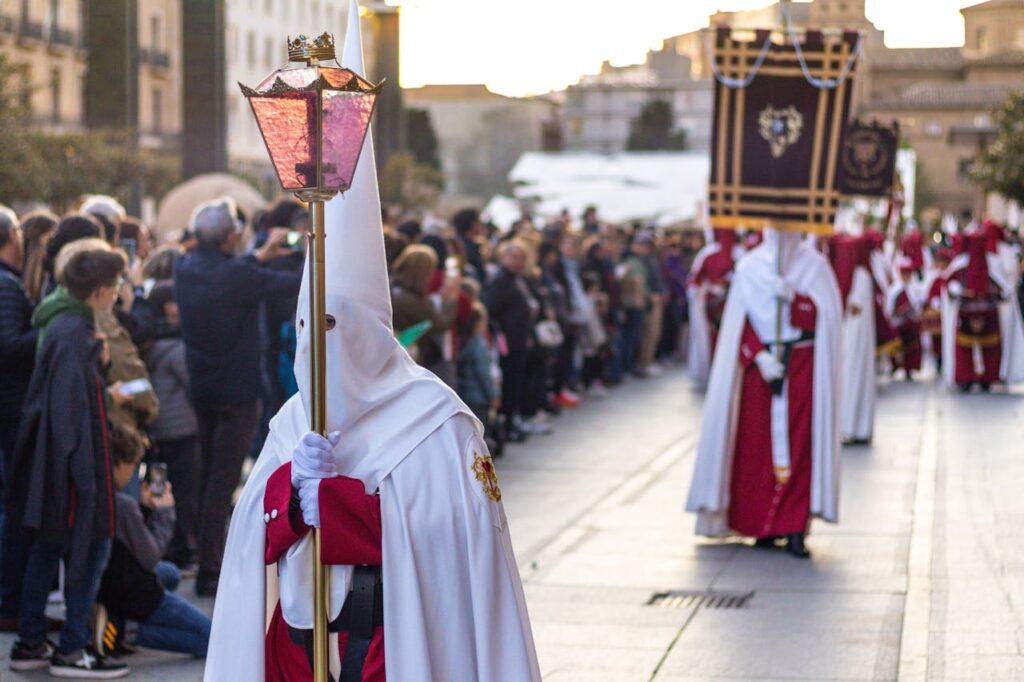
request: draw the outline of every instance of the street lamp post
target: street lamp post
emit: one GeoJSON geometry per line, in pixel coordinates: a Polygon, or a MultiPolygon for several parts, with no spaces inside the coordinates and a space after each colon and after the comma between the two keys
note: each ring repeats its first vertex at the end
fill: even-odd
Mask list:
{"type": "MultiPolygon", "coordinates": [[[[326,435],[326,384],[325,243],[324,213],[326,201],[350,188],[381,85],[374,85],[349,69],[322,65],[335,60],[335,44],[332,36],[325,33],[313,39],[303,35],[288,41],[289,61],[303,66],[278,69],[253,89],[240,84],[243,95],[248,99],[282,188],[309,204],[311,217],[308,244],[311,336],[311,430],[326,435]]],[[[321,537],[319,529],[314,529],[314,595],[313,654],[314,681],[328,681],[328,573],[321,561],[321,537]]]]}

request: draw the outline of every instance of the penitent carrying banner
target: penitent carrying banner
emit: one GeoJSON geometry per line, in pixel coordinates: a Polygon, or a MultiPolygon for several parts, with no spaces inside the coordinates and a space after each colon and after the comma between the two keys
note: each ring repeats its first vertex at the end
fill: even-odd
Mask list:
{"type": "Polygon", "coordinates": [[[735,40],[727,27],[715,31],[714,60],[716,81],[709,189],[709,216],[713,227],[759,229],[770,226],[777,229],[819,233],[831,233],[840,197],[839,185],[840,157],[853,94],[853,78],[860,49],[860,35],[854,31],[826,38],[819,32],[808,32],[802,42],[780,45],[772,41],[769,31],[758,31],[753,42],[735,40]]]}

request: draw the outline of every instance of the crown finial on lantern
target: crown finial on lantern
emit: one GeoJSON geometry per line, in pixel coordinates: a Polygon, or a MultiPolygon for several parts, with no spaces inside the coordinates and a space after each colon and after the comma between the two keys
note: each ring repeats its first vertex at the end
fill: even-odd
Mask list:
{"type": "Polygon", "coordinates": [[[308,64],[315,61],[327,61],[335,59],[335,44],[334,37],[330,34],[326,32],[317,37],[311,39],[302,33],[293,41],[289,36],[288,43],[289,62],[304,62],[308,64]]]}

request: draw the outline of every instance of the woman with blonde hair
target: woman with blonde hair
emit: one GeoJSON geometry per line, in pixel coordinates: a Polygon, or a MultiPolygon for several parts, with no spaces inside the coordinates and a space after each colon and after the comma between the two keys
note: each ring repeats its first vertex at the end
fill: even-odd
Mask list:
{"type": "Polygon", "coordinates": [[[405,249],[393,264],[391,280],[392,289],[393,327],[397,333],[425,321],[430,321],[429,333],[423,335],[410,351],[419,364],[429,369],[444,359],[438,336],[452,327],[457,315],[460,283],[458,277],[446,281],[440,292],[440,307],[436,306],[429,294],[430,280],[437,266],[437,256],[431,248],[421,245],[411,245],[405,249]]]}

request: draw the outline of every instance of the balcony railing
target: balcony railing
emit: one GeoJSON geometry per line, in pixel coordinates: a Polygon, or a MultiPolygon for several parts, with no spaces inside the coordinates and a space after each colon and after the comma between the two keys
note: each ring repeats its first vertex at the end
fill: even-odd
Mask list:
{"type": "Polygon", "coordinates": [[[19,37],[28,38],[37,40],[41,40],[44,34],[43,27],[41,23],[25,20],[21,20],[19,27],[19,37]]]}
{"type": "Polygon", "coordinates": [[[50,28],[49,41],[54,44],[71,47],[76,45],[76,41],[75,34],[71,31],[55,27],[50,28]]]}
{"type": "Polygon", "coordinates": [[[140,50],[140,63],[163,68],[168,68],[170,65],[170,55],[166,52],[144,48],[140,50]]]}

